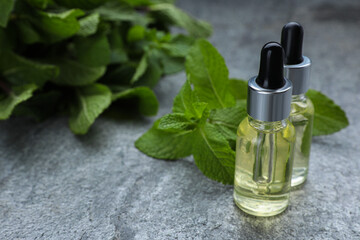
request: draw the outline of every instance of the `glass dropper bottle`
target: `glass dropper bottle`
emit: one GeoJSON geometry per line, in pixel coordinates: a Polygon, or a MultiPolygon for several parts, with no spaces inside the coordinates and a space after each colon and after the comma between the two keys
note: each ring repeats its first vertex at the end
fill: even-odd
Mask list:
{"type": "Polygon", "coordinates": [[[296,187],[301,185],[306,181],[308,173],[312,135],[312,131],[314,114],[314,107],[310,99],[307,98],[305,94],[309,87],[310,78],[311,60],[307,57],[302,55],[303,37],[303,27],[298,23],[294,22],[290,22],[283,27],[281,37],[281,43],[285,51],[284,68],[285,77],[291,81],[293,85],[292,100],[291,107],[290,120],[294,126],[296,135],[294,154],[294,162],[291,186],[296,187]]]}
{"type": "Polygon", "coordinates": [[[293,146],[295,138],[295,133],[294,128],[289,119],[292,89],[292,84],[283,75],[283,49],[279,43],[271,42],[265,45],[261,52],[261,57],[259,75],[250,79],[248,83],[248,94],[247,107],[248,117],[243,120],[240,124],[237,131],[235,175],[234,188],[234,200],[238,207],[247,213],[257,216],[272,216],[280,213],[285,210],[289,203],[290,188],[292,169],[292,162],[293,146]]]}

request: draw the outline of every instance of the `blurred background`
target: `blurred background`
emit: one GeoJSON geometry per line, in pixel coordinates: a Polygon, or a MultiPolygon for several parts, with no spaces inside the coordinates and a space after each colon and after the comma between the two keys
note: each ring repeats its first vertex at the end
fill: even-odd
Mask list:
{"type": "Polygon", "coordinates": [[[290,21],[297,21],[304,26],[304,42],[303,53],[313,60],[311,87],[326,94],[346,111],[351,126],[333,135],[314,138],[312,147],[309,180],[303,188],[292,193],[289,209],[278,217],[257,218],[244,214],[234,205],[232,197],[232,186],[226,186],[208,179],[196,168],[192,158],[170,162],[155,160],[139,152],[134,146],[134,141],[150,128],[155,119],[171,111],[172,102],[186,78],[184,72],[164,77],[154,89],[161,105],[156,118],[142,118],[123,119],[99,118],[87,135],[78,137],[70,133],[65,118],[51,118],[39,124],[22,117],[0,122],[0,239],[207,239],[360,239],[360,177],[360,146],[360,109],[357,104],[360,100],[360,5],[360,1],[310,0],[273,0],[269,1],[209,0],[177,0],[176,5],[193,16],[208,22],[213,26],[213,35],[208,39],[225,58],[231,77],[247,80],[258,73],[261,47],[268,41],[280,41],[280,35],[283,25],[290,21]]]}

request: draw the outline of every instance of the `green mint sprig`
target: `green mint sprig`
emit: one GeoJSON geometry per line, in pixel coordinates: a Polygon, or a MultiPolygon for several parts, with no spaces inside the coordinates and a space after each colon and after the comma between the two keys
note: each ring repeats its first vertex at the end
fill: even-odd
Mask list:
{"type": "Polygon", "coordinates": [[[238,125],[239,119],[245,117],[244,107],[243,104],[236,105],[235,98],[229,92],[230,82],[228,76],[228,70],[222,57],[218,52],[210,43],[205,40],[199,40],[190,51],[186,59],[186,70],[188,79],[174,100],[173,108],[173,112],[164,116],[155,122],[153,127],[135,142],[136,147],[148,155],[153,157],[165,159],[176,159],[188,156],[193,155],[197,166],[205,175],[212,179],[228,184],[233,182],[234,163],[235,153],[229,144],[229,140],[232,140],[235,136],[226,136],[227,131],[230,135],[234,127],[238,125]]]}
{"type": "MultiPolygon", "coordinates": [[[[215,48],[207,40],[198,40],[190,50],[186,58],[186,66],[187,80],[174,100],[172,113],[165,115],[156,121],[150,130],[143,135],[135,142],[135,146],[141,151],[151,157],[162,159],[173,160],[193,155],[195,163],[202,173],[209,178],[225,184],[233,184],[235,161],[235,151],[236,132],[239,124],[247,115],[246,107],[247,89],[247,82],[242,80],[229,79],[225,61],[215,48]]],[[[343,110],[332,101],[322,94],[314,90],[309,90],[308,95],[313,102],[315,107],[314,135],[330,134],[340,130],[348,125],[348,121],[343,110]]]]}
{"type": "Polygon", "coordinates": [[[6,119],[13,115],[30,117],[40,121],[54,114],[67,115],[70,128],[75,134],[85,134],[97,118],[115,102],[128,106],[134,104],[142,115],[156,115],[158,108],[158,102],[152,90],[162,76],[183,70],[185,56],[197,37],[209,37],[212,31],[211,26],[188,15],[174,5],[172,0],[23,0],[0,1],[0,119],[6,119]],[[189,34],[170,35],[170,29],[173,25],[185,29],[189,34]]]}

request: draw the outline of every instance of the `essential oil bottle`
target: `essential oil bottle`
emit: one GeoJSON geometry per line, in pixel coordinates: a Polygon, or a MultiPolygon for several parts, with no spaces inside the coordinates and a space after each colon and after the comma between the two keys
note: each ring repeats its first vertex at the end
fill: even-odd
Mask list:
{"type": "Polygon", "coordinates": [[[293,86],[290,120],[294,126],[296,135],[294,154],[294,164],[291,185],[293,187],[299,186],[305,182],[308,174],[310,153],[314,112],[314,108],[311,100],[307,98],[305,94],[309,87],[311,63],[310,59],[307,57],[302,55],[303,37],[303,27],[298,23],[294,22],[290,22],[283,27],[281,37],[281,43],[285,52],[285,61],[284,71],[285,77],[291,81],[293,86]]]}
{"type": "Polygon", "coordinates": [[[289,203],[289,199],[291,184],[293,149],[295,138],[295,130],[288,118],[290,113],[292,86],[291,82],[284,78],[283,71],[283,49],[279,43],[271,42],[265,45],[261,51],[261,55],[259,75],[250,79],[248,83],[248,96],[247,107],[248,117],[243,120],[240,124],[237,131],[235,176],[234,185],[234,200],[238,207],[247,213],[257,216],[272,216],[280,213],[286,209],[289,203]]]}

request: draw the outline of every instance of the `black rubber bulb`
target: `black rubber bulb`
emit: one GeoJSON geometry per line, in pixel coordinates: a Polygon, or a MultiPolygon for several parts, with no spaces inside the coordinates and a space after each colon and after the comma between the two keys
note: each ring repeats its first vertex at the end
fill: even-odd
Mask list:
{"type": "Polygon", "coordinates": [[[285,53],[285,64],[288,65],[292,65],[301,63],[303,60],[302,50],[303,42],[303,28],[299,23],[295,22],[289,22],[283,27],[281,37],[281,44],[284,49],[285,53]]]}
{"type": "Polygon", "coordinates": [[[284,52],[282,47],[279,43],[275,42],[270,42],[265,44],[261,51],[261,56],[259,74],[256,80],[256,83],[263,88],[270,89],[277,89],[283,87],[285,84],[285,80],[283,74],[283,63],[284,65],[283,58],[284,52]]]}

